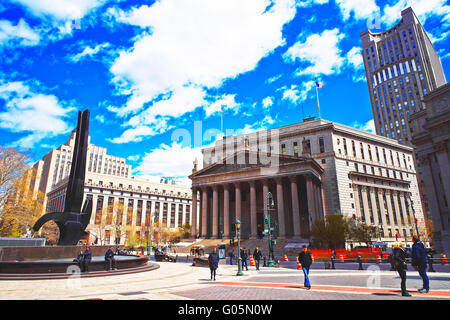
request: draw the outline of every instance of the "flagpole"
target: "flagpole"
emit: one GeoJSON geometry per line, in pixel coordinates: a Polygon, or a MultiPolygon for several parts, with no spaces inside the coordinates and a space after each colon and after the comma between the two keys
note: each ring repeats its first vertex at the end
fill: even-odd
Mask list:
{"type": "Polygon", "coordinates": [[[319,97],[318,93],[317,80],[315,83],[316,91],[316,93],[318,108],[319,120],[321,117],[320,112],[320,108],[319,97]]]}
{"type": "Polygon", "coordinates": [[[221,108],[221,129],[222,137],[224,137],[223,126],[223,115],[224,117],[223,105],[221,108]]]}

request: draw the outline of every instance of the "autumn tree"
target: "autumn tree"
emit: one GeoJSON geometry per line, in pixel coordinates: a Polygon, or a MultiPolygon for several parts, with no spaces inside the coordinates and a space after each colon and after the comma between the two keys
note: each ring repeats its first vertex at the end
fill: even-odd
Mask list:
{"type": "Polygon", "coordinates": [[[6,202],[9,197],[14,195],[17,189],[18,184],[25,174],[28,169],[26,162],[29,160],[27,154],[22,154],[13,148],[7,148],[0,146],[0,210],[4,206],[6,202]]]}
{"type": "Polygon", "coordinates": [[[35,191],[31,189],[31,183],[39,178],[35,168],[29,170],[25,162],[29,159],[26,155],[18,153],[15,149],[0,147],[0,235],[6,237],[19,237],[27,233],[32,227],[42,213],[45,195],[40,191],[35,191]]]}

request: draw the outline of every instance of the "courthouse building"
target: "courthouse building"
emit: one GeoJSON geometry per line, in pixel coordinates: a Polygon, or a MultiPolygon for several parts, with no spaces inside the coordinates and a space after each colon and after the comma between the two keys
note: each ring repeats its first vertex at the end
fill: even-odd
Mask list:
{"type": "MultiPolygon", "coordinates": [[[[99,147],[89,143],[88,147],[84,194],[84,200],[91,197],[93,205],[91,220],[86,230],[90,232],[90,240],[105,244],[124,243],[132,236],[142,239],[149,239],[149,235],[151,223],[158,221],[161,228],[175,229],[191,222],[191,212],[192,204],[190,188],[176,184],[174,180],[163,180],[158,183],[131,175],[131,165],[126,163],[126,159],[109,155],[106,148],[99,147]]],[[[33,181],[32,190],[39,189],[46,195],[45,200],[46,212],[63,212],[65,195],[70,170],[76,132],[72,132],[68,142],[51,151],[34,165],[38,177],[33,181]]]]}
{"type": "Polygon", "coordinates": [[[241,221],[241,237],[246,238],[259,238],[264,228],[264,219],[267,215],[267,192],[273,195],[275,206],[270,213],[275,233],[280,238],[310,240],[310,229],[313,222],[328,215],[337,214],[356,218],[367,224],[379,227],[381,232],[381,240],[394,242],[398,236],[403,240],[415,233],[414,217],[418,222],[419,228],[424,230],[424,222],[413,159],[413,149],[394,140],[321,119],[317,119],[274,129],[261,131],[241,136],[228,136],[216,142],[214,147],[203,149],[203,169],[199,170],[196,163],[190,178],[192,182],[193,211],[200,200],[199,219],[191,222],[201,238],[233,237],[233,225],[237,219],[241,221]]]}
{"type": "Polygon", "coordinates": [[[434,247],[439,252],[445,252],[450,255],[450,210],[449,206],[450,196],[450,99],[450,86],[447,82],[447,84],[436,89],[424,96],[423,102],[426,108],[417,113],[410,116],[411,123],[414,128],[416,133],[413,137],[413,142],[416,147],[416,153],[418,156],[418,166],[423,173],[422,178],[427,191],[428,201],[432,216],[434,232],[434,247]]]}

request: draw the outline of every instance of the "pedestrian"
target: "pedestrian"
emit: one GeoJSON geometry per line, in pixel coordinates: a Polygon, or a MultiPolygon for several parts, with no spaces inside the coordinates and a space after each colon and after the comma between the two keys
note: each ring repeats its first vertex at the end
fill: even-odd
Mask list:
{"type": "Polygon", "coordinates": [[[208,259],[208,263],[210,268],[211,274],[211,280],[216,280],[216,269],[218,268],[219,260],[219,256],[217,252],[217,248],[214,248],[212,253],[209,255],[208,259]]]}
{"type": "Polygon", "coordinates": [[[78,265],[80,270],[83,270],[83,262],[84,252],[82,251],[80,251],[78,255],[77,254],[77,258],[73,261],[76,261],[78,265]]]}
{"type": "Polygon", "coordinates": [[[85,250],[83,254],[82,265],[82,272],[88,272],[90,261],[91,263],[92,255],[91,248],[87,245],[86,244],[85,250]]]}
{"type": "Polygon", "coordinates": [[[230,250],[229,253],[230,261],[230,265],[234,265],[233,264],[234,253],[233,250],[230,250]]]}
{"type": "Polygon", "coordinates": [[[105,254],[105,264],[107,268],[107,271],[111,270],[113,267],[116,271],[117,269],[117,263],[114,257],[115,255],[112,249],[112,247],[109,247],[105,254]]]}
{"type": "Polygon", "coordinates": [[[301,251],[298,257],[298,260],[301,264],[304,275],[304,286],[307,290],[311,290],[311,286],[309,278],[309,270],[312,263],[312,258],[311,253],[309,248],[308,248],[304,245],[302,248],[302,253],[301,251]]]}
{"type": "Polygon", "coordinates": [[[418,290],[421,293],[429,293],[429,279],[427,275],[427,257],[426,250],[423,244],[420,240],[419,237],[414,235],[412,238],[413,242],[412,251],[411,253],[412,265],[419,273],[423,281],[423,288],[418,290]]]}
{"type": "Polygon", "coordinates": [[[241,249],[241,253],[240,253],[242,261],[242,269],[243,269],[245,265],[246,271],[248,271],[248,267],[247,260],[248,259],[247,250],[248,249],[245,248],[241,249]]]}
{"type": "Polygon", "coordinates": [[[260,264],[260,260],[262,256],[262,254],[258,247],[256,247],[253,254],[255,262],[256,270],[260,270],[259,268],[260,264]]]}
{"type": "Polygon", "coordinates": [[[394,243],[393,256],[393,263],[395,271],[397,271],[401,279],[401,286],[402,296],[411,296],[406,289],[406,271],[407,267],[406,262],[407,254],[404,248],[403,243],[399,242],[394,243]]]}

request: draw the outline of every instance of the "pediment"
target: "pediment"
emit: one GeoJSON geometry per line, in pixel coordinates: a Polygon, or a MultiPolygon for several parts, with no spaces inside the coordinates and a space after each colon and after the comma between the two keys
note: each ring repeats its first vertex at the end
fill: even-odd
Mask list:
{"type": "Polygon", "coordinates": [[[212,164],[192,174],[189,178],[196,178],[198,177],[239,171],[252,170],[260,168],[267,168],[273,166],[273,165],[282,166],[295,163],[304,163],[314,161],[311,158],[277,154],[268,155],[261,153],[246,151],[239,151],[221,161],[212,164]]]}

